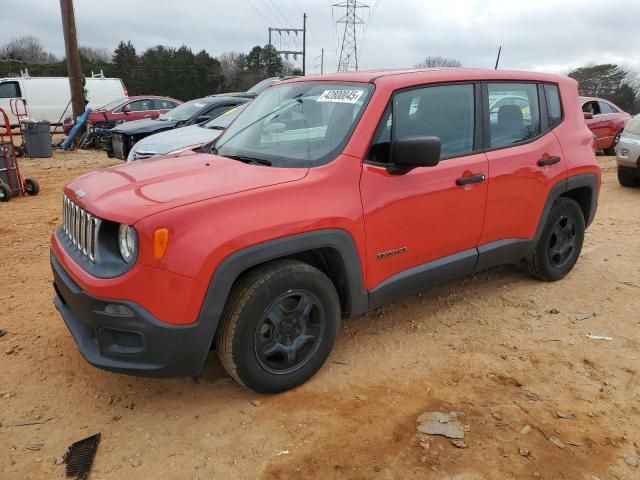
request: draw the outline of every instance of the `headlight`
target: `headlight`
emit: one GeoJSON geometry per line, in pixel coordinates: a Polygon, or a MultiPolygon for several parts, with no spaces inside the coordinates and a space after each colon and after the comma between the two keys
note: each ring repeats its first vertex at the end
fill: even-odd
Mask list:
{"type": "Polygon", "coordinates": [[[167,153],[166,155],[173,155],[185,152],[199,147],[203,145],[201,142],[200,144],[196,144],[186,147],[175,150],[167,153]]]}
{"type": "Polygon", "coordinates": [[[138,244],[137,233],[133,227],[125,224],[120,224],[118,232],[118,244],[120,253],[124,261],[128,264],[132,263],[137,254],[138,244]]]}

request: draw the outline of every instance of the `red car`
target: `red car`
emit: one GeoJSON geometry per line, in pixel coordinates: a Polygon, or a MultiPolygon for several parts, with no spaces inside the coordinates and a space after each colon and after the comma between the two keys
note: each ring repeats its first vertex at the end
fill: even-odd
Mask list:
{"type": "MultiPolygon", "coordinates": [[[[88,122],[94,124],[102,122],[123,122],[144,119],[156,119],[159,115],[167,112],[184,102],[168,97],[167,96],[134,96],[121,98],[92,111],[88,118],[88,122]]],[[[64,120],[63,129],[67,135],[74,126],[74,122],[70,117],[64,120]]]]}
{"type": "Polygon", "coordinates": [[[592,131],[595,138],[596,148],[602,150],[608,155],[615,155],[615,147],[619,140],[621,134],[631,116],[610,101],[599,98],[587,97],[580,97],[581,106],[587,126],[592,131]]]}
{"type": "Polygon", "coordinates": [[[95,366],[116,372],[161,376],[191,376],[200,372],[213,346],[230,376],[245,386],[260,392],[280,392],[305,382],[323,365],[335,343],[341,318],[358,315],[402,295],[416,293],[432,285],[501,264],[517,262],[534,278],[554,282],[566,276],[578,261],[586,229],[595,216],[601,177],[593,148],[593,139],[580,110],[576,82],[570,78],[537,73],[457,69],[357,72],[291,79],[264,90],[213,144],[185,153],[140,161],[86,174],[64,187],[62,223],[50,239],[56,305],[85,358],[95,366]],[[489,104],[510,95],[519,101],[501,104],[492,120],[489,104]]]}

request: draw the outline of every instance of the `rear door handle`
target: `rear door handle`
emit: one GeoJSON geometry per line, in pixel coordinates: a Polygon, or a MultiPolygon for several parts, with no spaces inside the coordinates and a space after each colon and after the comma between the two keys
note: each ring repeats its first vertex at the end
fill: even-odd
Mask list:
{"type": "Polygon", "coordinates": [[[558,156],[553,156],[549,157],[540,159],[537,161],[537,165],[541,167],[544,166],[552,165],[560,162],[561,158],[558,156]]]}
{"type": "Polygon", "coordinates": [[[456,180],[456,185],[461,186],[477,183],[484,181],[486,178],[484,174],[476,174],[471,176],[465,177],[461,177],[457,179],[456,180]]]}

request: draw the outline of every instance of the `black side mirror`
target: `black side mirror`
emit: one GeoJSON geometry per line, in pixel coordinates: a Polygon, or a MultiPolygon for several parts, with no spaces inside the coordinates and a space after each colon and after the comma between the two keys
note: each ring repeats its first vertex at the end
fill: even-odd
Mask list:
{"type": "Polygon", "coordinates": [[[388,169],[389,173],[403,174],[416,167],[431,167],[435,166],[439,163],[441,151],[441,142],[438,137],[430,136],[416,136],[402,138],[392,143],[391,150],[391,156],[392,162],[388,169]]]}

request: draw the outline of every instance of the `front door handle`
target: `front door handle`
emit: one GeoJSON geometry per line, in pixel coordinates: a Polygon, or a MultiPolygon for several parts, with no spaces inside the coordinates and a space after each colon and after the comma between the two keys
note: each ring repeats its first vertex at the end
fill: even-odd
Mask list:
{"type": "Polygon", "coordinates": [[[561,158],[558,156],[553,156],[549,157],[543,158],[537,161],[537,165],[541,167],[544,166],[552,165],[560,162],[561,158]]]}
{"type": "Polygon", "coordinates": [[[484,181],[486,178],[484,174],[476,174],[474,175],[465,177],[461,177],[457,179],[456,180],[456,185],[461,186],[477,183],[484,181]]]}

